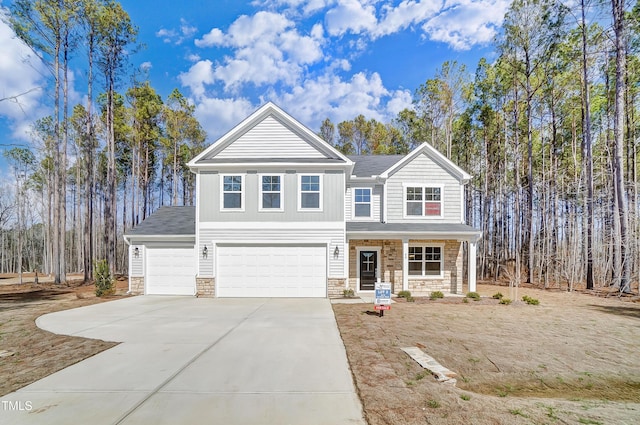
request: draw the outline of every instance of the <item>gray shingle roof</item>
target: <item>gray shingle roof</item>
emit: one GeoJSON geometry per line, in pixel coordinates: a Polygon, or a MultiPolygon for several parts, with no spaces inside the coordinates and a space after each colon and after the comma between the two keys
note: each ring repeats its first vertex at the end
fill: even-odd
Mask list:
{"type": "Polygon", "coordinates": [[[352,232],[390,233],[408,234],[413,233],[431,233],[456,234],[469,236],[474,235],[479,235],[480,231],[468,225],[460,223],[392,223],[370,222],[347,222],[346,227],[347,233],[352,232]]]}
{"type": "Polygon", "coordinates": [[[195,206],[163,206],[144,220],[136,227],[128,231],[126,235],[131,236],[165,235],[169,236],[186,235],[195,235],[195,206]]]}
{"type": "Polygon", "coordinates": [[[347,157],[355,163],[352,175],[358,177],[370,177],[379,175],[390,168],[404,157],[404,155],[351,155],[347,157]]]}

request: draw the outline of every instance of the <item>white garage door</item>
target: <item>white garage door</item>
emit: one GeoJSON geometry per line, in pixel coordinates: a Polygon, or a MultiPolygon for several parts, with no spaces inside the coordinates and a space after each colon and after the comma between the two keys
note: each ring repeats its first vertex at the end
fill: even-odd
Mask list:
{"type": "Polygon", "coordinates": [[[217,263],[217,296],[222,297],[326,297],[327,290],[326,265],[326,246],[222,246],[218,248],[217,263]]]}
{"type": "Polygon", "coordinates": [[[147,264],[146,268],[147,272],[146,277],[146,293],[151,294],[174,295],[195,295],[195,252],[193,247],[188,248],[146,248],[146,254],[147,264]]]}

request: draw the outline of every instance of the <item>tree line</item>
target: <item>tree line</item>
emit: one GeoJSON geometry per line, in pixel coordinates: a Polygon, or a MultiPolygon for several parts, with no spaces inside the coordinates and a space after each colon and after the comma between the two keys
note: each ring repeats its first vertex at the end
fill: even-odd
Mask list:
{"type": "Polygon", "coordinates": [[[112,0],[18,0],[12,4],[8,23],[19,37],[41,60],[49,72],[53,114],[32,124],[31,137],[35,152],[28,148],[16,147],[3,152],[14,171],[15,185],[13,197],[6,191],[0,192],[0,225],[2,253],[0,257],[0,272],[17,272],[38,270],[53,274],[57,283],[65,281],[67,272],[83,270],[85,281],[92,280],[92,264],[97,259],[106,259],[112,273],[126,271],[127,259],[122,234],[162,204],[193,204],[194,180],[186,168],[186,161],[202,150],[206,135],[194,115],[195,107],[176,89],[164,101],[147,80],[129,72],[128,55],[137,49],[137,28],[119,3],[112,0]],[[71,61],[82,61],[87,71],[87,91],[86,104],[69,105],[69,76],[71,61]],[[103,91],[94,98],[94,86],[103,91]]]}
{"type": "MultiPolygon", "coordinates": [[[[335,124],[326,118],[317,134],[346,154],[405,154],[425,140],[474,176],[465,192],[466,221],[483,232],[478,251],[478,276],[483,279],[506,279],[516,284],[523,281],[545,285],[613,286],[627,292],[640,273],[640,232],[637,157],[640,11],[637,4],[626,4],[624,0],[573,2],[570,8],[558,0],[515,0],[507,11],[501,33],[495,40],[496,58],[480,60],[473,70],[453,60],[441,64],[435,75],[415,90],[413,105],[386,123],[360,116],[335,124]]],[[[24,173],[17,171],[15,196],[20,200],[38,195],[40,212],[26,207],[21,214],[12,209],[13,229],[6,230],[8,193],[0,193],[0,224],[3,252],[15,253],[18,248],[30,257],[42,252],[42,258],[21,258],[22,267],[58,271],[82,269],[90,273],[92,259],[105,257],[116,270],[126,271],[126,251],[117,245],[119,235],[162,204],[192,204],[194,183],[184,164],[201,150],[206,136],[193,116],[193,106],[176,90],[164,102],[147,82],[134,78],[122,95],[116,89],[126,76],[123,49],[134,49],[136,29],[118,3],[111,1],[19,1],[13,6],[12,24],[17,34],[50,64],[58,98],[54,115],[34,124],[34,139],[42,148],[24,173]],[[75,39],[85,39],[89,75],[95,66],[97,76],[89,78],[87,105],[76,105],[67,116],[65,67],[75,39]],[[91,83],[98,80],[104,92],[93,102],[91,83]],[[57,8],[61,5],[80,5],[82,14],[57,8]],[[69,167],[66,148],[73,149],[74,163],[69,167]],[[65,268],[55,263],[61,251],[65,268]]],[[[17,255],[4,255],[0,260],[2,271],[17,271],[17,255]]],[[[24,169],[21,153],[11,157],[16,171],[24,169]]]]}

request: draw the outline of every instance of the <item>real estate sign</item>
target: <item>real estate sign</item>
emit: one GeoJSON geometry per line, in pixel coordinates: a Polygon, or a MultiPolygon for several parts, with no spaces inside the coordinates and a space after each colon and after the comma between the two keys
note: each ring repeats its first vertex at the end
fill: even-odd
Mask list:
{"type": "Polygon", "coordinates": [[[391,298],[391,283],[387,282],[378,282],[375,286],[375,310],[390,310],[391,298]]]}

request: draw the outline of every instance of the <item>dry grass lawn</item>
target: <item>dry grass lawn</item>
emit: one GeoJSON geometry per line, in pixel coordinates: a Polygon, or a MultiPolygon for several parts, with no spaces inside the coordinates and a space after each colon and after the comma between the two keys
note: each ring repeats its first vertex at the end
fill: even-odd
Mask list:
{"type": "MultiPolygon", "coordinates": [[[[68,336],[58,335],[39,329],[35,323],[35,318],[47,313],[74,308],[123,297],[119,295],[97,299],[94,286],[81,286],[74,284],[55,285],[50,283],[40,283],[6,284],[2,279],[0,285],[0,396],[10,393],[48,375],[96,354],[117,344],[116,343],[68,336]]],[[[126,291],[126,281],[119,281],[117,294],[122,294],[126,291]]]]}
{"type": "Polygon", "coordinates": [[[479,301],[461,302],[461,298],[439,300],[417,299],[415,303],[398,302],[381,318],[372,314],[371,304],[334,304],[334,310],[369,425],[391,424],[640,424],[640,303],[580,293],[555,292],[520,288],[518,296],[528,295],[539,300],[541,305],[528,305],[521,301],[504,306],[489,297],[500,291],[508,298],[516,298],[507,287],[479,285],[479,292],[486,297],[479,301]],[[433,377],[400,349],[416,345],[459,376],[457,386],[437,383],[433,377]]]}

